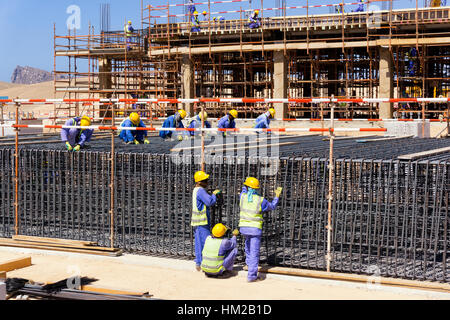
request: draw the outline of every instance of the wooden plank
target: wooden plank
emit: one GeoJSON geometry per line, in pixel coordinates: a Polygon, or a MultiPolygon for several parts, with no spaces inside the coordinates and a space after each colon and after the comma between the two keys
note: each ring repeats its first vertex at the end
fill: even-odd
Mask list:
{"type": "Polygon", "coordinates": [[[7,277],[7,273],[4,271],[0,271],[0,279],[6,279],[7,277]]]}
{"type": "Polygon", "coordinates": [[[14,235],[13,234],[12,239],[22,241],[32,241],[36,242],[53,243],[67,244],[85,246],[97,246],[97,242],[86,241],[82,241],[66,239],[52,238],[39,237],[33,236],[18,235],[14,235]]]}
{"type": "Polygon", "coordinates": [[[31,256],[26,256],[28,257],[24,257],[11,260],[1,263],[0,264],[0,271],[8,272],[11,271],[31,266],[31,256]]]}
{"type": "Polygon", "coordinates": [[[20,240],[20,241],[12,239],[6,238],[0,238],[0,243],[15,243],[27,245],[39,245],[51,247],[68,248],[80,249],[85,250],[90,250],[103,251],[114,252],[118,250],[117,248],[104,247],[90,246],[83,246],[67,244],[52,243],[42,242],[28,241],[20,240]]]}
{"type": "Polygon", "coordinates": [[[123,253],[121,249],[115,252],[102,251],[94,250],[87,250],[70,248],[58,247],[54,247],[42,245],[31,245],[16,241],[17,242],[0,242],[0,246],[25,248],[45,250],[56,251],[68,252],[77,253],[90,254],[97,255],[108,256],[112,257],[119,256],[123,253]]]}
{"type": "Polygon", "coordinates": [[[84,285],[86,286],[81,286],[81,290],[85,291],[101,293],[114,294],[128,295],[137,296],[141,296],[148,295],[148,292],[136,292],[121,290],[112,289],[100,287],[89,285],[84,285]]]}
{"type": "Polygon", "coordinates": [[[445,147],[443,148],[435,149],[421,152],[410,154],[398,156],[398,159],[401,160],[413,160],[424,157],[428,156],[435,155],[443,153],[450,152],[450,147],[445,147]]]}

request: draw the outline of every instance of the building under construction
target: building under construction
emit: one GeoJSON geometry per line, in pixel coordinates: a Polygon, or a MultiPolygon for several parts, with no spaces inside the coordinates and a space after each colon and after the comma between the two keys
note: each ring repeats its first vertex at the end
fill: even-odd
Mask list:
{"type": "MultiPolygon", "coordinates": [[[[91,27],[88,35],[69,34],[64,36],[55,36],[55,75],[64,75],[63,79],[55,80],[55,92],[64,94],[65,98],[75,98],[81,94],[98,97],[131,98],[158,98],[162,99],[211,97],[230,98],[292,98],[315,97],[370,98],[447,97],[450,86],[450,37],[448,33],[450,21],[450,7],[439,6],[405,9],[393,9],[393,1],[368,1],[364,11],[350,12],[357,3],[341,3],[343,10],[335,11],[335,5],[319,5],[330,8],[330,14],[309,14],[314,6],[288,7],[285,1],[278,8],[260,6],[260,27],[250,29],[247,18],[251,10],[241,8],[233,12],[237,18],[221,20],[212,19],[219,4],[209,1],[197,6],[207,11],[206,18],[199,22],[200,31],[192,32],[192,15],[186,8],[189,4],[169,4],[162,6],[143,5],[141,27],[127,38],[123,32],[103,31],[97,35],[91,27]],[[185,9],[185,14],[172,14],[177,5],[185,9]],[[307,14],[294,15],[296,7],[307,14]]],[[[427,113],[427,117],[436,117],[447,110],[447,104],[427,103],[403,103],[397,106],[392,103],[361,103],[343,103],[338,111],[346,118],[392,118],[394,109],[427,113]]],[[[277,118],[314,117],[319,108],[329,107],[305,103],[276,104],[277,118]]],[[[210,115],[219,116],[232,107],[238,109],[241,117],[253,117],[266,107],[261,104],[224,104],[208,103],[204,106],[210,115]]],[[[143,106],[160,116],[172,113],[179,105],[168,103],[143,106]]],[[[74,104],[67,106],[55,106],[60,110],[68,107],[72,116],[92,106],[74,104]]],[[[198,106],[191,104],[184,106],[192,115],[198,106]]]]}

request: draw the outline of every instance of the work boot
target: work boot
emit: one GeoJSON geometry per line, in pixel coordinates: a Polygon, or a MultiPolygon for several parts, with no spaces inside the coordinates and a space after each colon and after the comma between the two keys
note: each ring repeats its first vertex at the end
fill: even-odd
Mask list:
{"type": "Polygon", "coordinates": [[[264,280],[265,278],[264,276],[260,275],[258,275],[257,278],[252,280],[248,279],[247,280],[248,283],[254,282],[258,282],[264,280]]]}
{"type": "Polygon", "coordinates": [[[201,269],[200,265],[196,265],[196,269],[197,271],[201,271],[201,269]]]}

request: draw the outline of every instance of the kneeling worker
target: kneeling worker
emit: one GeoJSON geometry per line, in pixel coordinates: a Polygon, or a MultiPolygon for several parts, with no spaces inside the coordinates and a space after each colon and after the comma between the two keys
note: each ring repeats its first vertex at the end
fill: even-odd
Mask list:
{"type": "Polygon", "coordinates": [[[254,128],[258,128],[267,129],[270,127],[270,119],[273,119],[275,116],[275,109],[273,108],[269,108],[269,110],[263,114],[257,117],[256,121],[254,128]]]}
{"type": "MultiPolygon", "coordinates": [[[[128,144],[132,143],[137,144],[149,144],[149,140],[147,138],[147,130],[120,130],[119,136],[124,142],[128,144]]],[[[121,123],[120,127],[134,127],[147,128],[143,122],[140,118],[139,113],[134,112],[121,123]]]]}
{"type": "MultiPolygon", "coordinates": [[[[197,128],[197,129],[202,127],[202,119],[204,122],[204,127],[207,128],[211,128],[211,124],[207,121],[208,116],[206,112],[202,111],[204,112],[200,112],[193,120],[192,119],[188,127],[189,128],[197,128]]],[[[199,135],[199,132],[195,131],[188,131],[188,134],[191,136],[195,136],[199,135]]]]}
{"type": "Polygon", "coordinates": [[[233,237],[229,239],[224,238],[226,232],[228,228],[220,222],[212,228],[212,237],[211,235],[206,238],[205,244],[202,253],[202,261],[201,268],[207,276],[216,276],[225,275],[226,271],[233,271],[234,262],[238,251],[236,237],[240,233],[237,229],[233,231],[233,237]]]}
{"type": "MultiPolygon", "coordinates": [[[[233,109],[229,111],[228,114],[221,118],[218,122],[218,128],[221,129],[232,129],[236,128],[235,119],[237,118],[238,114],[237,110],[233,109]]],[[[228,132],[224,131],[222,136],[226,136],[228,132]]]]}
{"type": "MultiPolygon", "coordinates": [[[[187,114],[185,110],[180,109],[173,115],[168,117],[163,123],[162,127],[165,128],[184,128],[182,121],[186,116],[187,114]]],[[[170,130],[163,130],[159,132],[159,136],[164,139],[171,139],[172,135],[172,131],[170,130]]],[[[183,140],[183,134],[181,134],[176,137],[179,141],[183,140]]]]}
{"type": "MultiPolygon", "coordinates": [[[[92,134],[94,130],[93,129],[63,128],[61,132],[61,138],[63,142],[65,142],[66,147],[68,151],[78,151],[85,146],[85,143],[90,141],[92,134]]],[[[91,119],[86,116],[81,117],[77,117],[70,119],[66,121],[65,126],[79,126],[86,127],[91,125],[91,119]]]]}

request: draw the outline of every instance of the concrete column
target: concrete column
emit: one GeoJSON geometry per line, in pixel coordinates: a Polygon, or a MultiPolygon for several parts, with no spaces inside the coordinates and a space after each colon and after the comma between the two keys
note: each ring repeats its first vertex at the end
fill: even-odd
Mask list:
{"type": "MultiPolygon", "coordinates": [[[[287,98],[288,78],[287,74],[289,70],[287,69],[288,63],[283,51],[274,51],[273,61],[274,63],[274,75],[273,82],[274,80],[273,98],[287,98]]],[[[274,107],[276,111],[276,118],[286,118],[288,108],[288,104],[276,103],[274,107]]]]}
{"type": "MultiPolygon", "coordinates": [[[[393,63],[391,54],[389,48],[381,47],[379,49],[380,62],[379,63],[379,98],[393,98],[393,63]]],[[[393,107],[392,103],[380,103],[379,108],[379,117],[383,119],[392,118],[393,114],[393,107]]]]}
{"type": "MultiPolygon", "coordinates": [[[[111,59],[103,58],[99,58],[98,60],[99,76],[98,74],[99,82],[99,90],[112,89],[112,68],[111,59]]],[[[112,115],[111,111],[105,112],[106,111],[101,111],[100,113],[100,117],[111,117],[112,115]]],[[[104,94],[100,94],[100,98],[111,98],[111,93],[106,93],[104,94]]]]}
{"type": "MultiPolygon", "coordinates": [[[[181,63],[182,91],[182,98],[187,99],[192,99],[195,97],[194,76],[194,71],[193,64],[191,60],[188,55],[183,55],[181,63]]],[[[186,103],[183,107],[191,116],[194,115],[194,103],[186,103]]]]}

